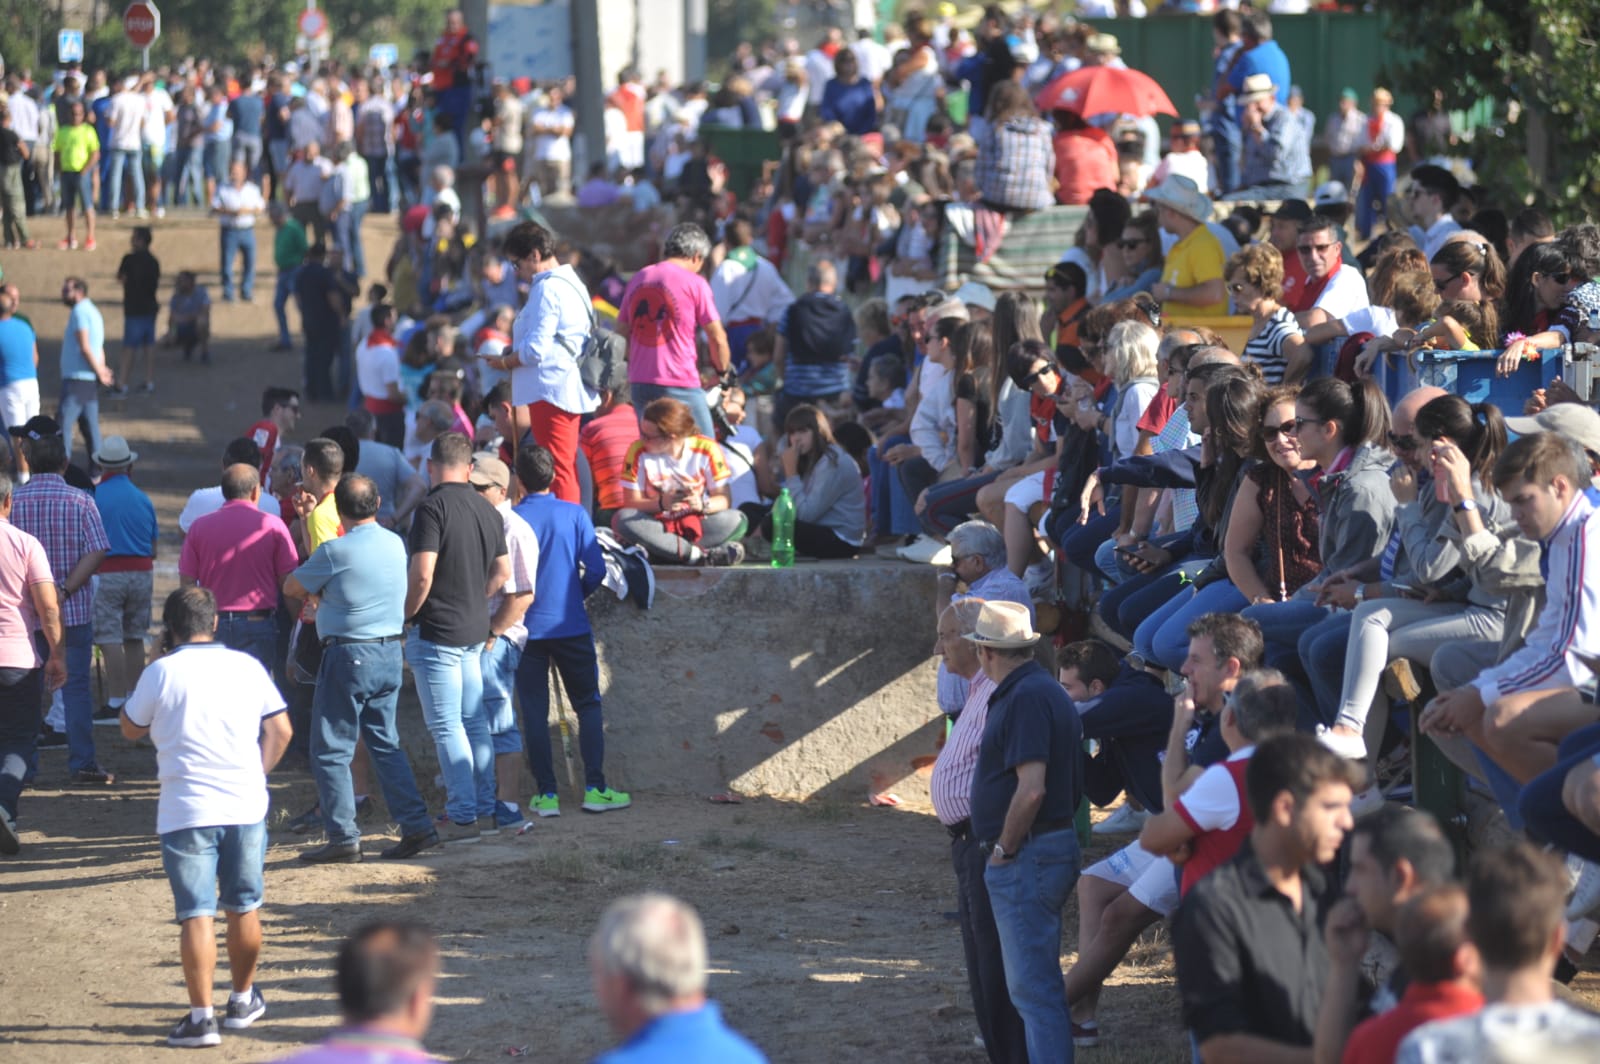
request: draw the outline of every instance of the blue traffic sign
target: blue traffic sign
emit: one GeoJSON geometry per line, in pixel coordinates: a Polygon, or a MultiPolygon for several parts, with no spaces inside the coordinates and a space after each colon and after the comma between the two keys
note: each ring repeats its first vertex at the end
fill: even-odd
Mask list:
{"type": "Polygon", "coordinates": [[[82,62],[84,55],[84,34],[82,30],[72,29],[61,29],[58,34],[58,60],[62,63],[82,62]]]}

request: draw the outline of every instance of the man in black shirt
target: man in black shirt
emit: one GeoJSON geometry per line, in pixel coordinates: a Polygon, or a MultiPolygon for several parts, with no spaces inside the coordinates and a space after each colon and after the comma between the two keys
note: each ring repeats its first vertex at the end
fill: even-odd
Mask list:
{"type": "Polygon", "coordinates": [[[1032,630],[1028,607],[1008,602],[985,602],[967,639],[977,645],[980,666],[995,683],[972,782],[970,819],[972,835],[990,858],[983,872],[1000,941],[1007,989],[1022,1020],[1030,1061],[1070,1061],[1073,1047],[1070,1017],[1060,971],[1061,914],[1078,875],[1079,850],[1073,819],[1082,794],[1082,727],[1073,705],[1060,685],[1034,660],[1032,647],[1040,637],[1032,630]]]}
{"type": "Polygon", "coordinates": [[[124,290],[124,339],[118,386],[113,393],[126,396],[137,356],[142,351],[145,357],[146,378],[143,391],[154,391],[154,351],[156,322],[159,311],[158,291],[160,279],[160,264],[151,252],[152,232],[148,226],[137,226],[130,232],[131,251],[121,259],[117,277],[124,290]]]}
{"type": "Polygon", "coordinates": [[[434,738],[445,784],[447,821],[439,827],[443,842],[476,842],[481,833],[497,833],[493,747],[483,699],[481,656],[490,641],[489,616],[484,604],[511,576],[501,515],[469,484],[473,443],[460,433],[446,432],[433,442],[427,467],[434,486],[415,512],[408,544],[411,556],[405,610],[409,632],[404,656],[412,669],[426,724],[434,738]]]}
{"type": "Polygon", "coordinates": [[[11,116],[4,107],[0,107],[0,226],[3,230],[5,248],[35,246],[28,233],[26,222],[27,201],[24,185],[24,170],[29,159],[30,151],[13,129],[11,116]]]}
{"type": "Polygon", "coordinates": [[[331,374],[340,346],[348,308],[346,293],[335,272],[328,267],[326,248],[319,242],[308,248],[305,261],[295,276],[293,288],[305,336],[304,369],[306,384],[306,398],[315,401],[336,400],[331,374]]]}
{"type": "Polygon", "coordinates": [[[1309,1064],[1329,961],[1320,926],[1318,900],[1324,884],[1316,866],[1332,861],[1352,823],[1351,796],[1363,786],[1361,765],[1344,760],[1310,736],[1292,733],[1261,742],[1247,769],[1246,798],[1256,826],[1236,857],[1199,882],[1184,899],[1174,923],[1174,949],[1184,1022],[1202,1060],[1269,1060],[1286,1064],[1309,1064]]]}

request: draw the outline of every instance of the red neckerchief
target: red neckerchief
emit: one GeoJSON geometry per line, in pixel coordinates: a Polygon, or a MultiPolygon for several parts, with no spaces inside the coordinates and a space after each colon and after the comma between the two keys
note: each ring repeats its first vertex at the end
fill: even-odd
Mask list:
{"type": "Polygon", "coordinates": [[[1296,314],[1312,309],[1323,292],[1342,266],[1341,264],[1331,272],[1319,280],[1313,280],[1307,273],[1291,297],[1285,301],[1289,309],[1296,314]]]}
{"type": "Polygon", "coordinates": [[[368,337],[368,346],[383,346],[398,347],[398,342],[387,330],[375,327],[368,337]]]}

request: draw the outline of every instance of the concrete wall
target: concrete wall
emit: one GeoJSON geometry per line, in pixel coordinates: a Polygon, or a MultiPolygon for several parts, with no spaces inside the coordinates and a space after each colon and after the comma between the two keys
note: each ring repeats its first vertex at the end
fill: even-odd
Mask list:
{"type": "MultiPolygon", "coordinates": [[[[742,794],[861,801],[871,792],[892,790],[903,798],[926,801],[928,773],[944,726],[935,699],[933,644],[934,568],[865,559],[856,562],[800,563],[790,571],[751,566],[727,570],[659,569],[655,607],[647,612],[602,588],[588,600],[600,651],[609,783],[639,793],[708,794],[731,790],[742,794]]],[[[403,740],[426,792],[438,763],[408,679],[400,713],[403,740]]],[[[572,795],[557,736],[554,751],[564,798],[572,795]]]]}

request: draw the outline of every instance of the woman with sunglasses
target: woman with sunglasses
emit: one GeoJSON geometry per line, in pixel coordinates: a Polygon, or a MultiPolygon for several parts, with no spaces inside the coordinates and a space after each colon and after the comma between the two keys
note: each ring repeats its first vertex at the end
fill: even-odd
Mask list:
{"type": "MultiPolygon", "coordinates": [[[[1321,592],[1330,575],[1382,556],[1394,526],[1396,501],[1389,482],[1394,457],[1385,447],[1392,422],[1388,404],[1377,384],[1369,379],[1352,385],[1335,378],[1319,378],[1307,384],[1296,398],[1295,418],[1289,425],[1303,459],[1318,469],[1310,480],[1317,497],[1319,516],[1318,545],[1322,573],[1283,601],[1250,606],[1242,613],[1259,624],[1266,640],[1266,663],[1303,683],[1304,673],[1298,649],[1300,635],[1328,617],[1331,609],[1321,601],[1321,592]]],[[[1309,713],[1302,723],[1312,723],[1309,713]]]]}
{"type": "Polygon", "coordinates": [[[640,423],[640,439],[629,447],[624,466],[625,504],[613,517],[612,529],[625,544],[643,546],[657,564],[732,566],[743,560],[745,552],[740,541],[748,528],[745,516],[730,506],[732,473],[717,442],[699,434],[693,413],[685,403],[671,398],[658,398],[644,407],[640,423]]]}
{"type": "Polygon", "coordinates": [[[1583,282],[1567,266],[1561,250],[1551,242],[1529,246],[1521,254],[1511,272],[1502,322],[1508,338],[1537,335],[1548,331],[1570,292],[1583,282]]]}
{"type": "Polygon", "coordinates": [[[1268,386],[1300,383],[1311,368],[1313,353],[1293,312],[1283,305],[1284,264],[1278,249],[1267,243],[1247,245],[1234,255],[1227,264],[1226,282],[1235,310],[1252,316],[1252,327],[1243,350],[1244,361],[1258,365],[1268,386]]]}
{"type": "Polygon", "coordinates": [[[1436,455],[1447,448],[1466,456],[1471,478],[1471,495],[1484,527],[1495,534],[1511,525],[1509,508],[1493,487],[1493,467],[1507,444],[1507,429],[1499,410],[1491,404],[1470,404],[1454,394],[1433,397],[1416,414],[1414,432],[1393,444],[1422,467],[1420,475],[1395,477],[1392,484],[1399,508],[1400,560],[1393,579],[1364,583],[1359,598],[1351,588],[1330,589],[1328,602],[1353,610],[1346,649],[1339,655],[1312,653],[1306,657],[1321,715],[1334,722],[1324,740],[1349,759],[1365,758],[1368,747],[1364,734],[1383,670],[1391,661],[1406,659],[1425,667],[1439,647],[1454,641],[1499,641],[1505,623],[1505,600],[1472,581],[1445,487],[1433,474],[1440,470],[1436,455]],[[1341,683],[1331,685],[1330,665],[1342,664],[1341,683]],[[1323,696],[1336,686],[1341,693],[1337,702],[1323,696]]]}
{"type": "Polygon", "coordinates": [[[1113,286],[1104,294],[1103,301],[1110,302],[1130,298],[1139,292],[1147,292],[1160,278],[1164,260],[1159,228],[1154,212],[1147,211],[1130,219],[1124,226],[1116,245],[1121,252],[1123,266],[1120,277],[1110,282],[1113,286]]]}
{"type": "Polygon", "coordinates": [[[1508,343],[1497,365],[1497,373],[1507,375],[1514,371],[1523,359],[1535,357],[1538,350],[1562,345],[1570,341],[1593,341],[1595,337],[1588,326],[1592,315],[1600,309],[1600,248],[1600,227],[1586,223],[1562,231],[1552,246],[1560,252],[1572,286],[1545,331],[1508,343]]]}

